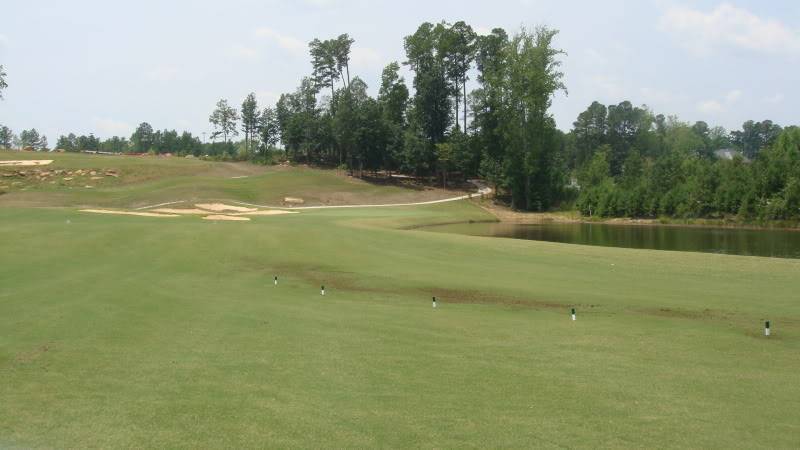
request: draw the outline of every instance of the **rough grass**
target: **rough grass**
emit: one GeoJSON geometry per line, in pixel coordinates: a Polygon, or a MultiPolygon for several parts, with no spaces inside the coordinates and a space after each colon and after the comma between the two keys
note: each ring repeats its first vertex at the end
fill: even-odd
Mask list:
{"type": "Polygon", "coordinates": [[[800,304],[796,299],[800,261],[705,254],[634,250],[464,236],[402,229],[415,224],[488,219],[484,212],[466,202],[423,207],[315,211],[279,217],[254,217],[250,223],[215,223],[188,216],[170,220],[82,214],[72,209],[0,208],[0,379],[0,447],[410,447],[791,448],[800,443],[800,358],[800,304]],[[772,319],[775,335],[769,340],[761,336],[762,319],[772,319]],[[569,321],[569,307],[578,306],[578,322],[569,321]],[[430,296],[440,296],[440,307],[432,310],[430,296]],[[326,284],[327,296],[319,296],[319,284],[326,284]]]}
{"type": "Polygon", "coordinates": [[[285,197],[301,197],[306,205],[326,205],[388,203],[401,203],[432,200],[460,195],[462,193],[430,188],[378,185],[354,178],[333,170],[321,170],[302,167],[259,166],[248,163],[221,163],[175,157],[147,157],[92,155],[86,154],[0,151],[0,159],[8,160],[29,159],[55,159],[51,165],[38,167],[0,168],[0,206],[85,206],[131,208],[182,200],[189,202],[220,200],[230,200],[269,205],[281,205],[285,197]],[[38,171],[71,170],[76,169],[103,170],[114,169],[120,176],[93,180],[90,175],[70,176],[49,176],[44,181],[32,175],[38,171]],[[27,172],[25,176],[2,177],[20,170],[27,172]]]}

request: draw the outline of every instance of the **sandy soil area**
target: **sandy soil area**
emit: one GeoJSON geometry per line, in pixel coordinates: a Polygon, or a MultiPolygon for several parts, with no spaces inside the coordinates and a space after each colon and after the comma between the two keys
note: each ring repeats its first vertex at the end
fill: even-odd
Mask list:
{"type": "Polygon", "coordinates": [[[246,217],[242,217],[227,215],[209,215],[202,218],[205,220],[209,220],[232,221],[248,221],[252,219],[246,217]]]}
{"type": "Polygon", "coordinates": [[[167,214],[147,212],[123,211],[116,210],[94,209],[82,209],[81,212],[85,212],[101,214],[129,215],[135,216],[154,217],[181,217],[176,214],[167,214]]]}
{"type": "Polygon", "coordinates": [[[210,211],[219,212],[229,211],[238,212],[253,212],[258,211],[254,208],[250,208],[219,203],[205,203],[203,204],[196,204],[195,206],[202,209],[210,211]]]}
{"type": "Polygon", "coordinates": [[[269,216],[274,215],[293,214],[297,214],[297,211],[275,210],[261,210],[257,211],[240,213],[235,213],[231,215],[238,216],[269,216]]]}
{"type": "Polygon", "coordinates": [[[7,166],[36,166],[47,165],[51,164],[54,160],[0,160],[0,167],[7,166]]]}
{"type": "Polygon", "coordinates": [[[204,215],[209,214],[209,211],[195,208],[159,208],[150,210],[150,211],[158,213],[170,214],[191,215],[204,215]]]}

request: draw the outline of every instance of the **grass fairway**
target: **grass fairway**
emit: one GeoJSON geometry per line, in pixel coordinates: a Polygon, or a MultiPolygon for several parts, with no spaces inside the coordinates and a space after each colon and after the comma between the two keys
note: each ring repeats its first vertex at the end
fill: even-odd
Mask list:
{"type": "Polygon", "coordinates": [[[621,249],[454,235],[404,229],[416,224],[488,219],[487,214],[467,201],[418,207],[318,210],[277,217],[255,217],[248,223],[202,221],[197,216],[168,219],[84,214],[73,208],[0,207],[0,447],[157,447],[161,448],[242,447],[597,447],[792,448],[800,442],[800,304],[797,292],[800,261],[794,260],[621,249]],[[763,338],[763,319],[773,320],[774,336],[763,338]],[[569,321],[570,306],[578,308],[578,321],[569,321]],[[438,309],[431,309],[430,296],[441,298],[438,309]]]}

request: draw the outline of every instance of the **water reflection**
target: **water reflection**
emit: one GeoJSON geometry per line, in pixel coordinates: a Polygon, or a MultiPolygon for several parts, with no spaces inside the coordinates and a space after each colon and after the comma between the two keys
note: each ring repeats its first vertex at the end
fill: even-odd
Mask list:
{"type": "Polygon", "coordinates": [[[625,225],[591,224],[554,224],[532,225],[497,223],[471,223],[426,227],[427,230],[471,235],[501,237],[578,244],[646,249],[702,252],[790,258],[800,258],[800,232],[783,230],[754,230],[727,228],[625,225]]]}

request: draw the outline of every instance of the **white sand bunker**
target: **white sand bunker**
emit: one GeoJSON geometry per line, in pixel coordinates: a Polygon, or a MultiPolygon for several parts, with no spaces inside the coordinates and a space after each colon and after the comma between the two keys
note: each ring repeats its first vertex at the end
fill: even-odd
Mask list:
{"type": "Polygon", "coordinates": [[[160,208],[151,210],[152,212],[168,214],[193,215],[205,215],[209,213],[209,211],[195,208],[160,208]]]}
{"type": "Polygon", "coordinates": [[[247,217],[241,217],[229,215],[209,215],[202,218],[205,220],[211,220],[232,221],[248,221],[251,219],[247,217]]]}
{"type": "Polygon", "coordinates": [[[253,212],[257,211],[257,209],[238,206],[228,205],[220,203],[205,203],[203,204],[195,204],[196,207],[210,211],[219,212],[229,211],[240,212],[253,212]]]}
{"type": "Polygon", "coordinates": [[[274,215],[293,214],[297,214],[297,211],[275,210],[257,210],[259,211],[246,212],[242,213],[238,213],[232,214],[235,216],[269,216],[274,215]]]}
{"type": "Polygon", "coordinates": [[[4,161],[0,161],[0,167],[5,166],[36,166],[47,165],[51,164],[54,160],[8,160],[4,161]]]}
{"type": "Polygon", "coordinates": [[[152,217],[181,217],[176,214],[166,214],[147,212],[123,211],[115,210],[93,209],[82,209],[81,212],[85,212],[101,214],[129,215],[135,216],[152,217]]]}

